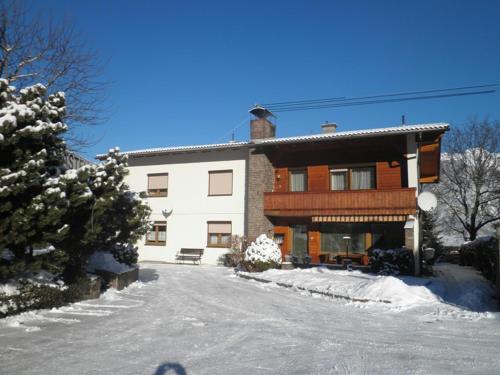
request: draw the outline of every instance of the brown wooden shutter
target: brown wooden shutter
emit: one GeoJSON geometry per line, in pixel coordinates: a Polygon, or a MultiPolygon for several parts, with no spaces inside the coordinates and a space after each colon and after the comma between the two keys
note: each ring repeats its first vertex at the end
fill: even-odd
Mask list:
{"type": "MultiPolygon", "coordinates": [[[[319,255],[321,251],[321,235],[319,231],[317,230],[309,230],[308,232],[309,248],[309,254],[312,258],[311,262],[315,263],[319,263],[319,255]]],[[[316,228],[311,228],[314,229],[318,229],[316,228]]]]}
{"type": "Polygon", "coordinates": [[[288,169],[286,168],[276,168],[275,171],[275,178],[274,191],[277,192],[287,192],[288,190],[288,169]]]}
{"type": "Polygon", "coordinates": [[[324,192],[329,190],[329,169],[328,165],[320,165],[316,166],[308,166],[308,191],[313,192],[319,192],[323,191],[324,192]]]}
{"type": "Polygon", "coordinates": [[[402,187],[401,180],[401,166],[399,162],[395,161],[382,161],[376,163],[376,175],[377,189],[387,189],[400,188],[402,187]]]}

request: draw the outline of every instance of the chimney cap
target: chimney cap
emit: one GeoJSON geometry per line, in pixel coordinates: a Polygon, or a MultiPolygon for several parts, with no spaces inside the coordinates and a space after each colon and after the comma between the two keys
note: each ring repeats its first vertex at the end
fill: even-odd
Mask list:
{"type": "Polygon", "coordinates": [[[275,117],[275,115],[267,109],[257,104],[249,110],[249,114],[250,113],[253,115],[258,118],[264,118],[271,117],[269,116],[275,117]]]}
{"type": "Polygon", "coordinates": [[[321,127],[323,131],[323,133],[332,133],[336,131],[337,125],[336,123],[329,123],[328,121],[324,123],[326,124],[321,125],[321,127]]]}

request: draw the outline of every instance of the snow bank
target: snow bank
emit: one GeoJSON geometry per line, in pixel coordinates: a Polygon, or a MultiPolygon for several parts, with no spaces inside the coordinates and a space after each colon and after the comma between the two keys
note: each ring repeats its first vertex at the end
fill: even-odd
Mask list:
{"type": "Polygon", "coordinates": [[[257,277],[273,282],[282,283],[309,290],[330,294],[355,300],[363,300],[375,302],[390,302],[393,306],[401,308],[407,308],[421,304],[438,302],[439,298],[423,285],[411,285],[398,278],[390,276],[379,276],[362,273],[358,271],[346,271],[330,270],[326,268],[318,267],[318,268],[286,270],[269,270],[262,273],[257,277]]]}
{"type": "Polygon", "coordinates": [[[447,302],[470,310],[479,311],[492,311],[496,310],[496,302],[492,297],[495,293],[493,286],[482,276],[480,272],[471,267],[459,266],[454,264],[444,263],[437,263],[433,268],[438,277],[431,279],[434,281],[428,287],[436,294],[440,295],[447,302]]]}
{"type": "Polygon", "coordinates": [[[131,270],[137,267],[127,265],[122,263],[118,262],[111,253],[98,251],[93,254],[90,259],[88,263],[87,270],[89,272],[94,272],[97,270],[101,270],[111,272],[117,274],[123,273],[131,270]]]}
{"type": "MultiPolygon", "coordinates": [[[[496,311],[493,298],[493,290],[489,283],[472,269],[451,265],[438,267],[438,277],[428,278],[381,276],[369,274],[364,274],[358,271],[331,270],[322,267],[306,269],[282,270],[268,270],[258,275],[259,279],[307,290],[342,297],[356,301],[379,302],[390,302],[389,307],[398,310],[404,310],[419,306],[426,306],[443,307],[444,304],[453,305],[462,309],[477,311],[496,311]]],[[[252,274],[242,273],[249,276],[252,274]]]]}

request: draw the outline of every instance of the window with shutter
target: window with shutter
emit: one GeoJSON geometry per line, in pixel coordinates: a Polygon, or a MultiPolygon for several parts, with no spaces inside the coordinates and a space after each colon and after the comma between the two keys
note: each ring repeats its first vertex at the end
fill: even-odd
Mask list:
{"type": "Polygon", "coordinates": [[[226,222],[219,221],[215,222],[207,222],[208,229],[207,240],[207,247],[220,247],[229,248],[231,245],[232,228],[232,224],[230,221],[226,222]]]}
{"type": "Polygon", "coordinates": [[[166,197],[168,194],[168,173],[159,173],[157,174],[148,174],[148,191],[147,189],[148,196],[155,197],[166,197]]]}
{"type": "Polygon", "coordinates": [[[223,171],[209,171],[209,191],[208,196],[215,196],[232,195],[233,185],[233,170],[225,170],[223,171]]]}

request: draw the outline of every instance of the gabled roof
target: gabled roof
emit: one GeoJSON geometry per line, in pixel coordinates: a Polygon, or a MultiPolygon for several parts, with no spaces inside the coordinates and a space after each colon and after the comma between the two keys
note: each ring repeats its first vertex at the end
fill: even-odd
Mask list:
{"type": "MultiPolygon", "coordinates": [[[[243,142],[232,142],[216,144],[200,145],[179,146],[159,148],[154,148],[122,152],[122,154],[133,156],[149,156],[161,154],[177,153],[186,152],[208,151],[230,149],[236,149],[240,148],[249,144],[249,142],[243,142]]],[[[99,154],[95,157],[98,159],[102,159],[106,157],[106,154],[99,154]]]]}
{"type": "MultiPolygon", "coordinates": [[[[188,152],[213,151],[217,150],[234,149],[249,147],[256,145],[268,145],[311,142],[324,141],[330,140],[381,136],[425,132],[445,131],[449,129],[449,124],[445,123],[431,123],[427,124],[404,125],[392,127],[358,130],[346,131],[342,131],[331,133],[324,133],[312,135],[299,136],[276,138],[270,138],[257,140],[203,145],[178,146],[174,147],[156,148],[128,151],[122,153],[131,156],[149,156],[161,154],[166,154],[188,152]]],[[[106,154],[100,154],[95,157],[101,159],[105,158],[106,154]]]]}
{"type": "Polygon", "coordinates": [[[254,142],[261,145],[289,143],[295,143],[310,142],[334,139],[369,137],[387,135],[395,135],[413,133],[435,131],[447,131],[450,125],[446,123],[433,123],[431,124],[427,124],[405,125],[393,127],[358,130],[329,133],[325,133],[313,135],[298,136],[281,138],[265,139],[254,142]]]}

